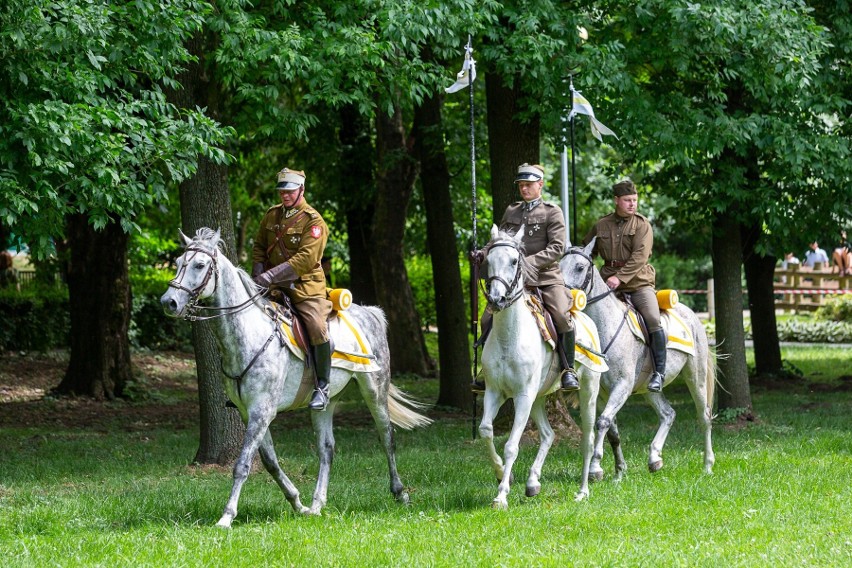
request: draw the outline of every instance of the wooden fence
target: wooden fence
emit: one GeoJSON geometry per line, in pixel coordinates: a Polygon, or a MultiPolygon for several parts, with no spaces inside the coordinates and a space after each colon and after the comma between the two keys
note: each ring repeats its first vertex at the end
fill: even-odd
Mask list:
{"type": "Polygon", "coordinates": [[[852,276],[839,276],[834,268],[825,267],[822,263],[816,263],[813,269],[794,264],[785,269],[779,267],[775,269],[774,287],[776,298],[776,308],[794,311],[803,311],[814,310],[823,305],[827,296],[834,294],[852,293],[852,276]]]}

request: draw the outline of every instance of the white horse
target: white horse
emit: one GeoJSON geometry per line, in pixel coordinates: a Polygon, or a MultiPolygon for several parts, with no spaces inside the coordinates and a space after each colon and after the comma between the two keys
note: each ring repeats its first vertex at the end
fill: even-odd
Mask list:
{"type": "MultiPolygon", "coordinates": [[[[663,394],[647,391],[647,381],[653,369],[647,345],[630,330],[628,307],[615,297],[602,278],[592,259],[594,240],[586,247],[569,247],[559,263],[566,287],[584,291],[588,299],[585,311],[596,323],[608,362],[609,370],[601,375],[602,398],[606,399],[605,407],[596,423],[595,447],[591,470],[594,479],[603,479],[603,470],[600,464],[603,453],[603,437],[607,436],[614,452],[616,476],[619,480],[626,470],[626,463],[621,450],[616,415],[631,394],[642,392],[659,417],[659,427],[650,446],[648,467],[652,474],[663,467],[662,450],[675,417],[675,412],[663,394]]],[[[711,473],[715,458],[711,443],[712,409],[716,378],[715,354],[710,349],[705,329],[693,311],[683,304],[677,304],[673,309],[663,311],[664,328],[668,322],[668,342],[665,385],[682,376],[689,389],[695,405],[699,423],[704,433],[704,472],[711,473]],[[677,326],[680,336],[672,330],[677,326]]]]}
{"type": "Polygon", "coordinates": [[[253,457],[258,451],[264,466],[282,490],[294,510],[303,514],[319,514],[327,500],[327,490],[335,443],[332,426],[333,413],[339,394],[354,377],[376,424],[386,453],[390,476],[390,490],[397,500],[407,504],[409,496],[398,475],[395,458],[393,424],[408,429],[429,424],[431,420],[405,406],[414,404],[391,383],[386,319],[380,308],[353,305],[328,321],[334,347],[330,380],[330,403],[324,412],[311,412],[320,461],[318,477],[310,508],[303,506],[297,489],[279,466],[268,426],[279,412],[307,407],[313,388],[312,372],[306,368],[304,351],[295,344],[291,316],[261,296],[261,290],[242,269],[235,267],[220,251],[220,232],[202,227],[191,240],[180,232],[187,249],[177,261],[177,274],[160,300],[168,316],[208,321],[221,353],[222,378],[227,395],[237,408],[246,427],[242,450],[233,468],[234,486],[217,526],[229,528],[235,516],[241,489],[248,475],[253,457]],[[208,310],[212,315],[196,315],[200,310],[208,310]],[[206,299],[207,306],[196,305],[206,299]]]}
{"type": "MultiPolygon", "coordinates": [[[[482,438],[486,441],[494,472],[499,482],[498,493],[491,506],[497,509],[507,509],[513,465],[517,457],[519,442],[529,418],[533,419],[540,431],[540,446],[526,482],[526,496],[531,497],[539,494],[541,469],[554,439],[554,433],[549,423],[545,408],[546,396],[560,388],[560,367],[558,354],[542,338],[535,316],[528,306],[531,296],[525,291],[524,282],[533,276],[535,270],[526,262],[522,240],[523,226],[514,237],[493,226],[486,259],[486,282],[488,302],[493,312],[493,326],[484,345],[482,357],[482,375],[486,384],[483,415],[479,430],[482,438]],[[514,400],[515,415],[513,425],[504,449],[505,464],[494,447],[493,420],[503,403],[510,398],[514,400]]],[[[596,401],[598,394],[600,372],[581,364],[577,370],[581,388],[579,393],[581,414],[583,467],[580,490],[574,497],[579,501],[589,496],[588,481],[596,401]]],[[[578,344],[582,341],[578,328],[578,344]]]]}

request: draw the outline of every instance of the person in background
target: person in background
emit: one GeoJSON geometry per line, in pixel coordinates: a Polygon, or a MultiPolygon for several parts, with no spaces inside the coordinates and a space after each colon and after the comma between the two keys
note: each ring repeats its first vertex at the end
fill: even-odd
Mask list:
{"type": "Polygon", "coordinates": [[[785,256],[781,263],[781,269],[787,269],[791,265],[795,264],[796,265],[800,264],[800,260],[795,256],[793,252],[787,252],[785,256]]]}
{"type": "Polygon", "coordinates": [[[332,310],[332,303],[327,299],[326,278],[321,264],[328,237],[328,228],[321,215],[307,203],[304,197],[306,176],[304,172],[285,168],[278,173],[276,187],[281,203],[269,208],[261,221],[254,243],[252,254],[253,263],[252,276],[258,285],[287,295],[307,328],[313,354],[316,384],[309,408],[318,411],[326,410],[329,400],[328,386],[331,364],[331,346],[326,322],[332,310]]]}
{"type": "Polygon", "coordinates": [[[661,392],[664,384],[667,353],[667,335],[661,324],[661,316],[655,289],[655,271],[649,262],[653,246],[653,231],[649,221],[637,212],[638,198],[635,186],[628,178],[612,186],[615,211],[599,220],[585,236],[584,241],[586,245],[596,238],[592,256],[599,254],[605,263],[599,272],[610,289],[628,296],[645,321],[655,368],[649,378],[647,389],[651,392],[661,392]]]}
{"type": "Polygon", "coordinates": [[[817,241],[814,241],[809,244],[810,250],[806,252],[804,262],[801,264],[806,267],[813,268],[816,262],[820,262],[827,266],[829,260],[827,254],[824,250],[820,248],[817,241]]]}
{"type": "Polygon", "coordinates": [[[852,246],[847,239],[847,234],[845,230],[841,228],[840,232],[839,241],[834,250],[832,256],[834,264],[838,269],[839,276],[852,275],[852,246]]]}

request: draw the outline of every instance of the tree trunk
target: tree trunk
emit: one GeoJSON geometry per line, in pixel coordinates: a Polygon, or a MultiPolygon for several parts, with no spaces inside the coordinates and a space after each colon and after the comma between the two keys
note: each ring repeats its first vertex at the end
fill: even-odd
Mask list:
{"type": "Polygon", "coordinates": [[[129,238],[118,222],[111,220],[102,231],[96,231],[88,224],[88,214],[78,214],[67,217],[66,223],[70,252],[70,259],[67,277],[69,297],[71,332],[69,366],[61,382],[53,391],[62,394],[90,396],[100,400],[121,397],[127,383],[132,377],[128,331],[131,312],[131,296],[129,279],[127,250],[129,238]]]}
{"type": "Polygon", "coordinates": [[[507,206],[518,199],[514,183],[518,165],[525,163],[537,164],[540,159],[539,139],[540,135],[540,122],[537,116],[529,122],[525,123],[520,122],[517,117],[521,111],[520,100],[523,93],[518,78],[515,78],[513,87],[506,87],[502,77],[489,73],[486,77],[487,116],[491,178],[491,188],[493,208],[492,212],[494,223],[499,223],[507,206]]]}
{"type": "Polygon", "coordinates": [[[470,347],[465,306],[453,216],[449,174],[445,152],[440,96],[433,96],[425,99],[415,111],[414,126],[415,147],[421,164],[421,183],[424,195],[427,225],[427,235],[432,266],[438,329],[440,391],[437,404],[459,408],[469,408],[472,400],[470,347]]]}
{"type": "Polygon", "coordinates": [[[340,111],[341,123],[339,139],[341,145],[340,174],[344,184],[352,184],[351,180],[357,180],[358,192],[350,192],[346,185],[341,188],[341,200],[346,211],[347,231],[350,259],[349,266],[350,278],[348,286],[356,302],[363,305],[376,305],[377,301],[371,266],[369,248],[371,240],[372,207],[375,197],[375,187],[373,177],[374,162],[369,132],[369,122],[358,111],[356,107],[347,104],[340,111]]]}
{"type": "Polygon", "coordinates": [[[745,341],[743,325],[742,270],[742,251],[739,227],[730,212],[723,212],[717,216],[713,236],[712,246],[716,309],[716,334],[718,353],[727,355],[718,359],[719,379],[722,388],[718,389],[719,397],[719,409],[742,409],[743,414],[750,415],[752,410],[745,354],[745,341]]]}
{"type": "Polygon", "coordinates": [[[777,330],[774,293],[774,272],[777,259],[773,256],[759,256],[753,247],[760,236],[760,228],[756,226],[742,229],[744,263],[752,330],[756,371],[756,375],[779,375],[782,371],[781,353],[777,330]]]}
{"type": "Polygon", "coordinates": [[[407,372],[425,376],[433,369],[434,363],[429,359],[404,262],[404,238],[407,208],[412,194],[416,170],[415,162],[409,154],[400,109],[395,107],[394,115],[388,116],[381,111],[376,114],[376,138],[378,161],[377,194],[372,232],[371,263],[377,298],[388,318],[392,373],[407,372]]]}
{"type": "MultiPolygon", "coordinates": [[[[219,350],[207,322],[193,322],[193,343],[195,352],[199,392],[200,418],[200,440],[194,463],[228,465],[236,459],[242,446],[245,429],[236,410],[224,408],[227,398],[223,386],[219,350]]],[[[200,227],[220,229],[226,255],[236,264],[235,251],[235,238],[226,167],[218,165],[205,158],[200,158],[196,175],[180,185],[180,201],[183,232],[191,238],[200,227]]],[[[181,108],[206,107],[211,116],[218,119],[219,85],[210,82],[212,73],[205,71],[205,54],[214,52],[201,35],[196,35],[190,42],[190,51],[200,59],[189,65],[179,78],[184,89],[170,94],[170,98],[181,108]]]]}

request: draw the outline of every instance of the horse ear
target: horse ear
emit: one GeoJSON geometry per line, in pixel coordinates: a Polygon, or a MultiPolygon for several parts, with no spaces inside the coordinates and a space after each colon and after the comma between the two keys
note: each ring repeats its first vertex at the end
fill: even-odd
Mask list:
{"type": "Polygon", "coordinates": [[[497,238],[499,232],[498,228],[496,224],[492,224],[491,233],[491,240],[493,240],[497,238]]]}
{"type": "Polygon", "coordinates": [[[513,238],[516,243],[520,243],[522,241],[524,233],[525,228],[525,224],[522,224],[516,233],[513,238]]]}
{"type": "Polygon", "coordinates": [[[179,233],[184,243],[184,246],[188,246],[191,244],[192,240],[184,234],[180,228],[178,229],[179,233]]]}
{"type": "Polygon", "coordinates": [[[589,244],[584,248],[584,253],[591,257],[593,252],[597,237],[593,237],[589,244]]]}
{"type": "Polygon", "coordinates": [[[217,246],[221,236],[221,228],[217,228],[213,237],[213,239],[217,244],[217,246]]]}

